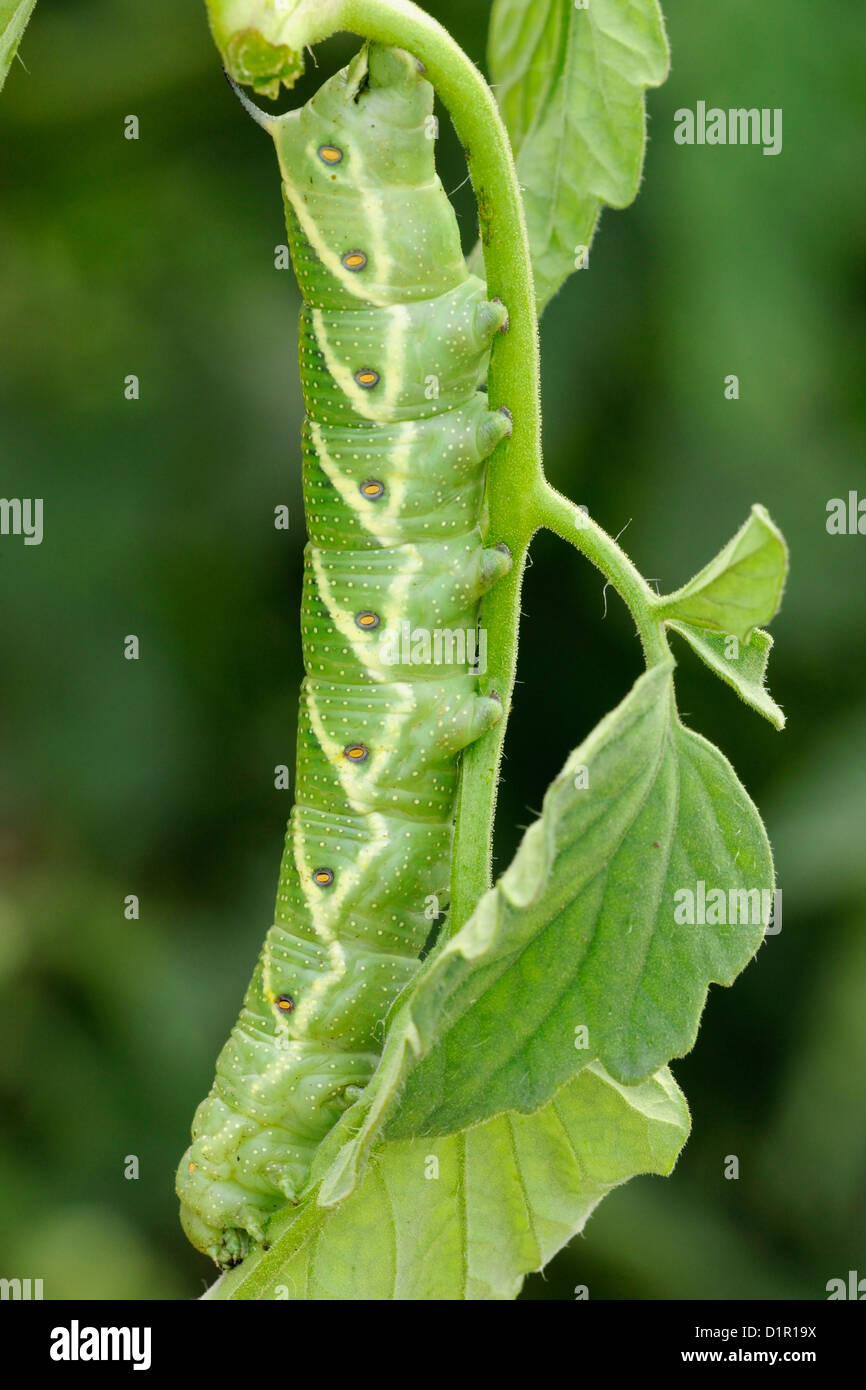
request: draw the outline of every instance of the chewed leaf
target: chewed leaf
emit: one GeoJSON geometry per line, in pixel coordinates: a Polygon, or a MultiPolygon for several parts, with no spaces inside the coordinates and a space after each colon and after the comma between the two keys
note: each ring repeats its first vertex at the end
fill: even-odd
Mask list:
{"type": "Polygon", "coordinates": [[[706,664],[727,683],[733,687],[745,702],[764,716],[780,731],[785,725],[785,715],[765,688],[766,671],[773,640],[770,634],[757,627],[747,643],[731,634],[722,634],[694,627],[684,622],[669,620],[668,626],[683,637],[706,664]]]}
{"type": "Polygon", "coordinates": [[[788,554],[784,539],[762,506],[754,505],[750,516],[738,533],[701,572],[675,593],[660,597],[654,605],[659,616],[716,632],[733,635],[746,643],[755,628],[768,624],[779,608],[788,568],[788,554]]]}
{"type": "Polygon", "coordinates": [[[225,55],[227,71],[236,82],[250,86],[258,93],[275,100],[278,96],[282,85],[291,88],[303,71],[304,65],[302,56],[287,45],[271,45],[255,30],[247,30],[231,35],[226,45],[225,55]]]}
{"type": "Polygon", "coordinates": [[[534,1111],[579,1070],[597,1058],[619,1082],[635,1084],[693,1046],[710,982],[730,984],[757,950],[771,917],[774,879],[770,848],[756,809],[720,751],[679,723],[673,703],[671,669],[660,665],[640,678],[626,698],[572,755],[548,791],[541,817],[527,832],[513,863],[461,930],[426,962],[391,1023],[379,1069],[357,1108],[328,1137],[315,1165],[324,1175],[321,1200],[338,1200],[353,1188],[375,1136],[398,1138],[454,1131],[509,1110],[534,1111]]]}
{"type": "Polygon", "coordinates": [[[296,1211],[271,1223],[269,1251],[257,1251],[208,1291],[207,1299],[370,1300],[504,1300],[516,1297],[525,1274],[540,1268],[581,1229],[597,1204],[611,1189],[638,1173],[669,1174],[688,1135],[689,1119],[684,1097],[666,1068],[634,1088],[621,1086],[594,1064],[567,1083],[545,1106],[530,1116],[504,1114],[459,1134],[384,1144],[377,1148],[357,1189],[342,1205],[329,1209],[315,1205],[315,1193],[296,1211]]]}
{"type": "Polygon", "coordinates": [[[35,7],[36,0],[0,0],[0,90],[2,90],[11,65],[15,57],[28,22],[35,7]]]}
{"type": "Polygon", "coordinates": [[[637,195],[645,147],[644,89],[664,82],[670,59],[658,0],[595,0],[581,9],[571,0],[494,0],[488,50],[491,77],[516,156],[528,224],[539,313],[575,268],[579,247],[588,247],[602,206],[626,207],[637,195]]]}
{"type": "Polygon", "coordinates": [[[277,3],[262,4],[262,0],[207,0],[211,30],[222,56],[225,69],[236,82],[250,86],[261,95],[276,99],[282,86],[291,88],[304,71],[303,49],[313,36],[317,15],[323,19],[329,0],[281,0],[277,3]]]}

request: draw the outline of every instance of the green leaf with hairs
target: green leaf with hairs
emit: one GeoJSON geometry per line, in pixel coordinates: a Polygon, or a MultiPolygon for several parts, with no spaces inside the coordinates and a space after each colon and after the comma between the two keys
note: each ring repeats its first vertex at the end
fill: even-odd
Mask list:
{"type": "Polygon", "coordinates": [[[611,1189],[639,1173],[669,1174],[687,1137],[690,1123],[684,1097],[666,1068],[634,1088],[619,1085],[597,1065],[584,1069],[533,1115],[504,1114],[456,1135],[382,1144],[376,1149],[356,1190],[342,1204],[327,1208],[317,1205],[314,1191],[299,1207],[271,1223],[268,1251],[258,1249],[208,1291],[208,1300],[261,1299],[335,1301],[411,1301],[506,1300],[516,1298],[525,1275],[544,1266],[583,1227],[596,1205],[611,1189]]]}
{"type": "Polygon", "coordinates": [[[669,54],[662,16],[657,0],[591,0],[587,8],[576,8],[574,0],[494,0],[488,46],[490,74],[515,153],[527,218],[539,313],[576,267],[580,247],[589,247],[602,206],[625,207],[635,199],[641,178],[646,140],[645,89],[661,84],[668,74],[669,54]]]}
{"type": "Polygon", "coordinates": [[[778,611],[787,574],[788,554],[784,538],[762,506],[754,505],[750,516],[738,533],[700,573],[675,593],[658,598],[654,605],[660,617],[717,633],[729,634],[746,643],[756,627],[766,625],[778,611]]]}
{"type": "Polygon", "coordinates": [[[694,627],[684,622],[669,619],[667,626],[683,637],[709,668],[735,689],[744,702],[763,715],[778,730],[783,729],[786,721],[784,713],[765,688],[766,671],[773,640],[769,633],[760,628],[754,629],[748,641],[744,642],[732,634],[724,634],[694,627]]]}
{"type": "Polygon", "coordinates": [[[673,701],[671,666],[658,666],[645,673],[622,702],[570,757],[546,794],[541,817],[526,833],[513,862],[462,929],[435,951],[397,1004],[377,1072],[362,1097],[327,1137],[315,1161],[324,1201],[338,1201],[354,1187],[377,1140],[449,1133],[507,1111],[533,1112],[571,1077],[596,1059],[618,1083],[636,1084],[693,1046],[710,982],[730,985],[760,945],[772,913],[774,877],[770,847],[757,811],[726,759],[711,743],[681,725],[673,701]],[[702,895],[713,904],[709,912],[699,909],[702,895]]]}
{"type": "Polygon", "coordinates": [[[10,68],[18,51],[20,43],[35,6],[36,0],[0,0],[0,91],[3,87],[10,68]]]}

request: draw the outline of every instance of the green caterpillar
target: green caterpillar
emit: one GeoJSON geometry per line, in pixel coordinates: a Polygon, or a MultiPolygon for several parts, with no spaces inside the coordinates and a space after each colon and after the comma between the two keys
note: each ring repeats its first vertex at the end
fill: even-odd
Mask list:
{"type": "Polygon", "coordinates": [[[497,696],[482,696],[470,662],[419,661],[390,635],[407,628],[440,635],[475,634],[480,598],[512,565],[506,548],[484,548],[480,532],[486,460],[511,428],[507,412],[491,411],[481,390],[493,336],[507,329],[507,312],[465,268],[455,214],[434,169],[433,90],[416,60],[404,52],[368,45],[301,110],[269,119],[244,100],[275,138],[281,170],[291,257],[304,302],[300,325],[300,368],[306,411],[303,433],[303,481],[308,530],[301,618],[305,671],[300,700],[295,803],[290,818],[274,917],[236,1025],[218,1059],[214,1085],[197,1110],[177,1181],[183,1227],[194,1245],[228,1267],[264,1238],[268,1217],[301,1194],[317,1145],[367,1083],[379,1059],[384,1017],[415,971],[430,931],[429,895],[448,891],[459,754],[502,717],[497,696]]]}

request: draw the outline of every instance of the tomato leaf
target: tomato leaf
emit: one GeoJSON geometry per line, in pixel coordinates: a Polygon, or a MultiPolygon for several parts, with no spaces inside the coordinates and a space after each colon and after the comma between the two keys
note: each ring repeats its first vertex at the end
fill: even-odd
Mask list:
{"type": "Polygon", "coordinates": [[[488,46],[489,72],[515,152],[529,231],[539,313],[576,267],[579,246],[589,247],[603,205],[622,209],[635,199],[641,178],[646,140],[645,90],[665,81],[670,61],[662,16],[656,0],[592,0],[587,8],[576,8],[573,0],[494,0],[488,46]]]}
{"type": "Polygon", "coordinates": [[[0,0],[0,91],[3,87],[10,68],[16,55],[25,30],[35,7],[36,0],[0,0]]]}

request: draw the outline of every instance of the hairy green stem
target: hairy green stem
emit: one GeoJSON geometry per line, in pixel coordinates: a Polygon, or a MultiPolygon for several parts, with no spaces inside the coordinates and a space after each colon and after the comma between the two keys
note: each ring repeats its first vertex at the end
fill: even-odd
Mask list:
{"type": "Polygon", "coordinates": [[[664,663],[670,655],[664,627],[654,607],[655,593],[617,542],[585,512],[543,480],[538,487],[534,500],[534,517],[536,525],[550,530],[573,545],[592,561],[628,606],[636,623],[647,667],[664,663]]]}

